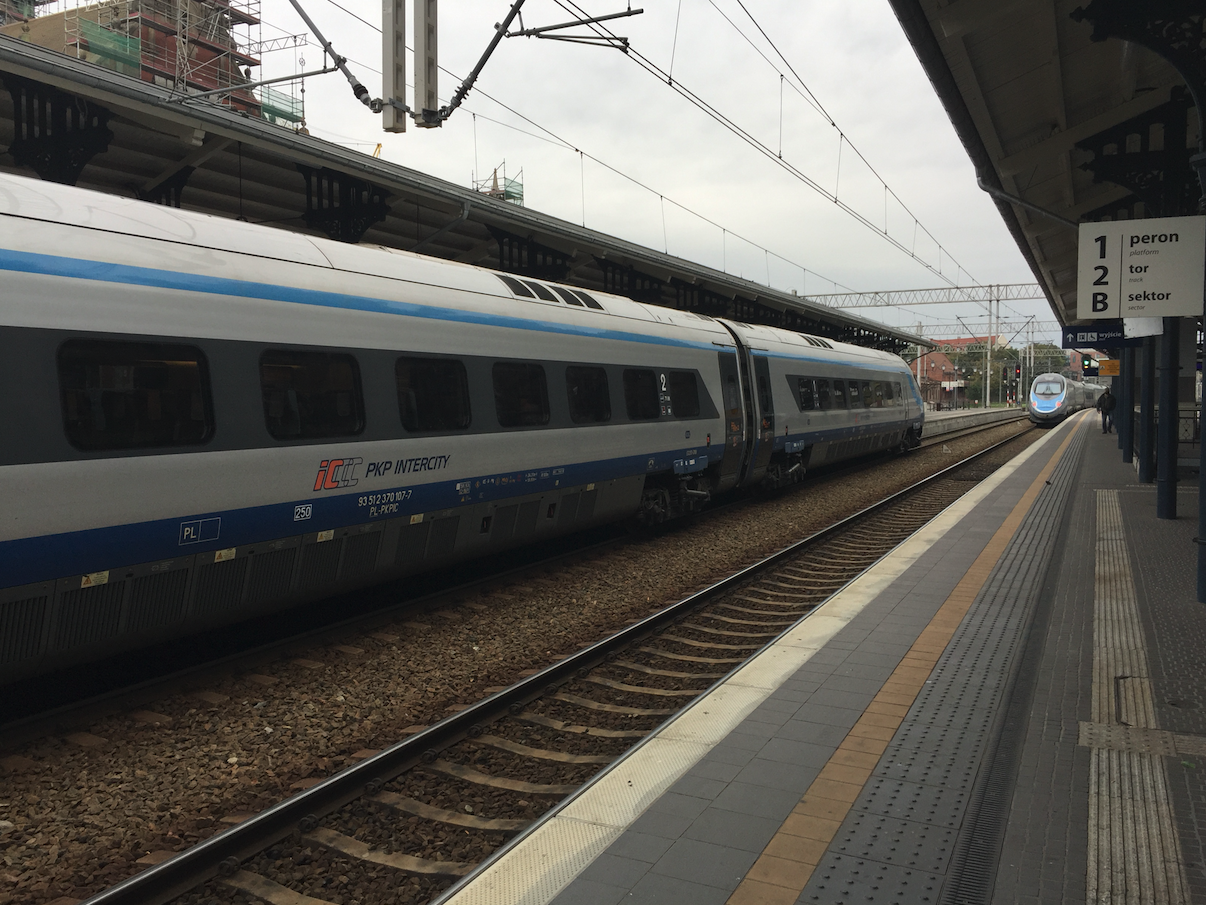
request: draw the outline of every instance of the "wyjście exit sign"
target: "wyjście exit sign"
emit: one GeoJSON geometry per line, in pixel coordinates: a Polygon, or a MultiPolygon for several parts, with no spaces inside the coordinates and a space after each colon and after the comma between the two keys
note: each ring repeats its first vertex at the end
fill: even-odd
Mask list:
{"type": "Polygon", "coordinates": [[[1079,225],[1077,319],[1135,317],[1192,316],[1202,315],[1204,281],[1206,277],[1206,216],[1194,216],[1083,223],[1079,225]]]}

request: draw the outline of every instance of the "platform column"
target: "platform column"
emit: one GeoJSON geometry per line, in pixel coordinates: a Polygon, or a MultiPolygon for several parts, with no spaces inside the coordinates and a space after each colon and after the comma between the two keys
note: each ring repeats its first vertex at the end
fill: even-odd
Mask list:
{"type": "Polygon", "coordinates": [[[1177,515],[1176,491],[1179,415],[1178,395],[1179,381],[1179,339],[1180,317],[1165,317],[1161,345],[1160,380],[1159,384],[1160,406],[1157,430],[1157,517],[1163,519],[1175,519],[1177,515]]]}
{"type": "MultiPolygon", "coordinates": [[[[1206,431],[1199,413],[1199,497],[1198,516],[1199,526],[1196,539],[1197,546],[1197,599],[1199,603],[1206,603],[1206,480],[1202,480],[1206,472],[1206,431]]],[[[1191,163],[1195,168],[1198,176],[1201,193],[1198,212],[1206,214],[1206,130],[1199,128],[1199,152],[1191,158],[1191,163]]],[[[1203,288],[1203,343],[1202,356],[1204,377],[1206,377],[1206,286],[1203,288]]],[[[1199,122],[1206,120],[1206,102],[1199,98],[1198,108],[1199,122]]],[[[1206,396],[1204,396],[1201,410],[1206,412],[1206,396]]]]}
{"type": "Polygon", "coordinates": [[[1117,426],[1123,463],[1132,463],[1134,458],[1134,425],[1135,379],[1135,350],[1130,347],[1123,347],[1121,354],[1120,371],[1120,396],[1116,408],[1118,415],[1115,420],[1117,426]]]}
{"type": "Polygon", "coordinates": [[[1155,478],[1155,362],[1156,350],[1154,337],[1144,337],[1140,362],[1140,406],[1138,448],[1139,458],[1138,476],[1141,483],[1152,483],[1155,478]]]}

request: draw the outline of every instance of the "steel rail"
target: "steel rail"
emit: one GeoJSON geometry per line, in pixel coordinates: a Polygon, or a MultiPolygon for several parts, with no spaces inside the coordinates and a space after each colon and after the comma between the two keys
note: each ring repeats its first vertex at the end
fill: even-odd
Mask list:
{"type": "Polygon", "coordinates": [[[192,847],[85,900],[81,905],[161,905],[214,877],[232,875],[243,861],[298,830],[306,833],[317,825],[319,818],[364,795],[379,792],[384,784],[417,764],[435,759],[439,750],[479,732],[482,725],[507,710],[517,713],[528,703],[549,692],[614,651],[672,623],[705,602],[736,587],[764,571],[938,481],[1017,439],[1017,434],[968,457],[766,557],[761,560],[520,681],[345,770],[192,847]]]}

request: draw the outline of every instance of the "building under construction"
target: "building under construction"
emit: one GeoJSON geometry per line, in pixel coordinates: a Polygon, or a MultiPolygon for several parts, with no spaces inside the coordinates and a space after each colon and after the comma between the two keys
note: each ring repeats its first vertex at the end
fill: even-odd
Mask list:
{"type": "Polygon", "coordinates": [[[285,125],[297,125],[303,122],[302,105],[289,94],[264,88],[256,90],[241,87],[255,80],[252,74],[260,65],[260,0],[111,0],[90,4],[73,4],[59,0],[0,0],[0,32],[176,91],[193,94],[226,89],[212,101],[285,125]]]}

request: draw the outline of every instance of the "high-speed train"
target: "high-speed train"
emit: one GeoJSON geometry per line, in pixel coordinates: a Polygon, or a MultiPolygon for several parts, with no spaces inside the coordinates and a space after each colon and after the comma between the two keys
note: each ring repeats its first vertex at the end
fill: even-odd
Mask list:
{"type": "Polygon", "coordinates": [[[1030,420],[1038,425],[1054,425],[1076,411],[1094,407],[1104,388],[1097,385],[1078,382],[1054,373],[1045,373],[1037,376],[1033,381],[1028,399],[1027,409],[1030,420]]]}
{"type": "Polygon", "coordinates": [[[650,523],[697,509],[715,494],[742,486],[788,484],[814,465],[918,443],[924,423],[920,395],[905,363],[898,356],[806,335],[654,307],[614,296],[386,249],[351,245],[0,174],[0,376],[10,389],[0,401],[0,683],[32,675],[320,597],[615,520],[638,517],[650,523]]]}

